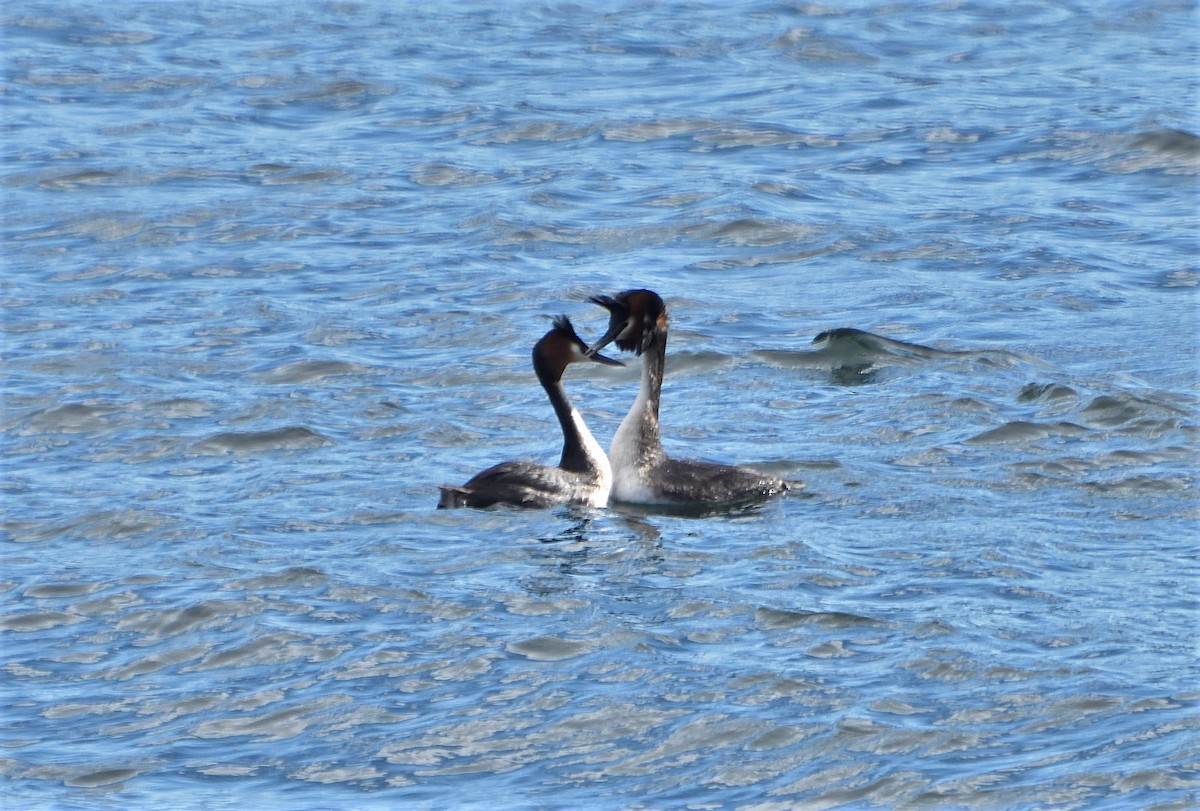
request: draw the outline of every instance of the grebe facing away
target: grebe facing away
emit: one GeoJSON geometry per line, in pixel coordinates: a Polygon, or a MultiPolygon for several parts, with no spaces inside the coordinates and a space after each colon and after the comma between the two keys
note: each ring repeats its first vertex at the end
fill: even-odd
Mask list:
{"type": "Polygon", "coordinates": [[[561,379],[568,364],[585,360],[620,366],[621,362],[587,351],[587,345],[580,339],[566,315],[554,319],[552,328],[535,344],[532,354],[534,370],[553,406],[562,428],[564,440],[561,458],[557,467],[522,461],[505,461],[483,471],[461,486],[442,485],[438,508],[468,507],[485,508],[500,504],[530,508],[543,508],[566,503],[603,507],[607,503],[612,483],[611,467],[602,449],[589,431],[580,413],[573,408],[562,386],[561,379]]]}
{"type": "Polygon", "coordinates": [[[663,378],[668,330],[668,316],[663,300],[649,289],[623,291],[614,297],[596,296],[590,299],[610,311],[610,324],[606,334],[587,351],[592,354],[614,340],[620,349],[644,355],[639,393],[632,407],[616,432],[610,451],[610,462],[614,473],[613,498],[620,501],[645,504],[710,505],[758,500],[791,489],[786,481],[751,469],[707,462],[671,459],[665,453],[661,444],[659,421],[660,392],[663,378]]]}

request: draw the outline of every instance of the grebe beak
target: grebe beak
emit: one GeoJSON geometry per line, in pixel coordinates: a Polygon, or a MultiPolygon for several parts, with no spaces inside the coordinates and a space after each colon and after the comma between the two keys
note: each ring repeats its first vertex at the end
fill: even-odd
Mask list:
{"type": "Polygon", "coordinates": [[[596,351],[596,347],[585,350],[584,357],[592,361],[606,365],[622,367],[627,365],[623,362],[600,354],[596,351]]]}
{"type": "Polygon", "coordinates": [[[625,328],[625,323],[618,323],[610,327],[607,333],[590,347],[585,354],[587,357],[595,359],[598,355],[599,350],[611,343],[625,328]]]}
{"type": "Polygon", "coordinates": [[[617,301],[609,296],[600,295],[591,297],[590,301],[607,309],[611,314],[609,327],[606,333],[585,352],[588,357],[593,357],[602,349],[618,337],[628,326],[627,314],[619,312],[617,301]]]}

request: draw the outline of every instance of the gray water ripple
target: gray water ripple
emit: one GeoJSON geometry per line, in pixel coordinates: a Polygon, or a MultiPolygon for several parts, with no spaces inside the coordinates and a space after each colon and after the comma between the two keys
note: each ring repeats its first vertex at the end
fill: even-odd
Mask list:
{"type": "Polygon", "coordinates": [[[257,453],[281,450],[291,450],[320,447],[333,444],[333,440],[310,428],[303,426],[289,426],[280,428],[256,431],[224,432],[215,434],[196,444],[192,449],[196,454],[211,455],[229,453],[257,453]]]}
{"type": "MultiPolygon", "coordinates": [[[[513,8],[112,4],[81,10],[21,0],[3,15],[6,76],[3,316],[3,682],[6,797],[15,807],[293,804],[294,808],[519,805],[554,807],[1186,807],[1194,804],[1195,452],[1193,186],[1196,136],[1187,109],[1192,30],[1177,4],[1018,7],[772,6],[671,8],[631,4],[513,8]],[[666,295],[673,323],[661,418],[669,452],[802,472],[809,491],[754,510],[698,516],[622,509],[438,514],[429,507],[436,484],[510,456],[554,460],[559,435],[529,365],[529,348],[559,311],[594,338],[607,320],[586,298],[641,285],[666,295]],[[842,326],[876,338],[832,353],[811,338],[842,326]]],[[[605,445],[637,391],[637,362],[625,370],[571,369],[565,385],[605,445]]]]}

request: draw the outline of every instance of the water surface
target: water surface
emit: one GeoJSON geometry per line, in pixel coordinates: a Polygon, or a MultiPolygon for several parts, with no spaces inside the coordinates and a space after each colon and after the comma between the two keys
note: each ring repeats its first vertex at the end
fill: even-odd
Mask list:
{"type": "MultiPolygon", "coordinates": [[[[1196,15],[1192,3],[492,4],[53,4],[19,0],[4,5],[3,552],[1,626],[4,805],[10,808],[833,808],[1187,808],[1199,803],[1196,642],[1197,227],[1196,15]],[[673,315],[662,419],[669,453],[753,464],[807,483],[806,491],[744,510],[697,518],[644,510],[436,511],[437,489],[505,458],[556,459],[559,440],[527,353],[559,312],[593,340],[607,319],[586,297],[644,285],[662,293],[673,315]]],[[[637,391],[637,362],[624,370],[571,367],[566,386],[605,445],[637,391]]]]}

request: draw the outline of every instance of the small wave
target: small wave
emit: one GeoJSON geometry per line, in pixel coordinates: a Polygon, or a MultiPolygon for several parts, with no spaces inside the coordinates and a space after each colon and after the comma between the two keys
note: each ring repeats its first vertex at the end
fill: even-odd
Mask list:
{"type": "Polygon", "coordinates": [[[825,230],[820,227],[799,223],[751,218],[741,218],[719,224],[713,231],[711,236],[721,244],[756,247],[769,247],[784,244],[793,244],[806,241],[825,230]]]}
{"type": "Polygon", "coordinates": [[[125,681],[149,674],[161,672],[180,664],[193,661],[206,654],[212,646],[206,643],[159,651],[135,658],[131,661],[98,671],[96,675],[100,678],[113,681],[125,681]]]}
{"type": "Polygon", "coordinates": [[[598,127],[592,126],[579,126],[556,121],[542,120],[521,123],[500,128],[488,135],[478,137],[472,142],[481,145],[499,144],[499,145],[522,142],[531,142],[538,143],[572,141],[584,138],[594,133],[598,127]]]}
{"type": "Polygon", "coordinates": [[[160,530],[169,523],[169,519],[156,513],[137,509],[128,508],[119,510],[100,510],[69,518],[44,521],[5,522],[3,527],[14,541],[27,543],[45,541],[67,536],[98,540],[109,540],[134,537],[160,530]]]}
{"type": "Polygon", "coordinates": [[[261,606],[242,600],[204,600],[185,606],[166,610],[149,608],[133,611],[118,620],[115,627],[122,631],[136,631],[158,639],[182,633],[188,633],[222,623],[234,618],[255,614],[262,610],[261,606]]]}
{"type": "Polygon", "coordinates": [[[216,434],[194,445],[194,452],[201,454],[250,453],[279,450],[289,450],[315,448],[334,444],[333,440],[318,432],[303,426],[293,426],[276,429],[245,432],[224,432],[216,434]]]}
{"type": "Polygon", "coordinates": [[[319,99],[336,98],[346,96],[361,96],[377,91],[373,86],[356,80],[341,80],[331,82],[296,95],[297,99],[319,99]]]}
{"type": "Polygon", "coordinates": [[[828,346],[842,347],[846,346],[873,352],[880,355],[890,354],[899,356],[940,357],[969,354],[970,352],[943,350],[923,345],[889,338],[854,328],[837,328],[819,333],[813,340],[813,344],[824,344],[828,346]]]}
{"type": "Polygon", "coordinates": [[[1077,392],[1065,385],[1056,383],[1046,383],[1042,384],[1028,384],[1022,388],[1017,398],[1019,402],[1029,402],[1046,403],[1075,400],[1078,396],[1077,392]]]}
{"type": "Polygon", "coordinates": [[[66,778],[63,783],[68,786],[86,788],[97,788],[123,782],[140,774],[141,770],[129,768],[112,768],[82,773],[66,778]]]}
{"type": "Polygon", "coordinates": [[[655,223],[614,227],[609,226],[587,227],[560,226],[552,224],[523,226],[497,221],[498,231],[496,242],[502,245],[519,245],[542,242],[556,244],[601,247],[607,246],[627,250],[637,245],[654,245],[666,243],[678,236],[681,231],[677,225],[655,223]]]}
{"type": "MultiPolygon", "coordinates": [[[[703,374],[725,367],[734,362],[735,358],[731,355],[724,353],[712,351],[679,351],[668,356],[667,365],[667,373],[673,377],[685,375],[690,372],[703,374]]],[[[626,373],[631,379],[634,375],[626,373]]]]}
{"type": "Polygon", "coordinates": [[[16,241],[51,239],[62,237],[73,237],[84,238],[104,243],[119,241],[142,233],[147,227],[146,221],[128,217],[97,217],[99,218],[84,219],[65,224],[48,226],[21,233],[12,238],[16,241]]]}
{"type": "Polygon", "coordinates": [[[260,635],[244,643],[210,652],[199,661],[180,669],[185,673],[232,667],[236,668],[264,664],[279,664],[315,655],[317,648],[308,644],[309,638],[299,633],[288,631],[281,631],[260,635]]]}
{"type": "Polygon", "coordinates": [[[191,398],[177,397],[166,400],[149,403],[147,408],[161,417],[169,419],[176,418],[193,418],[209,416],[215,410],[213,404],[191,398]]]}
{"type": "Polygon", "coordinates": [[[1156,282],[1157,286],[1164,288],[1195,288],[1200,286],[1200,271],[1193,269],[1179,269],[1181,270],[1163,271],[1156,282]]]}
{"type": "Polygon", "coordinates": [[[1110,171],[1121,173],[1156,171],[1172,174],[1200,174],[1200,138],[1191,133],[1176,129],[1156,129],[1132,136],[1115,150],[1116,154],[1103,164],[1110,171]]]}
{"type": "MultiPolygon", "coordinates": [[[[333,767],[317,764],[313,764],[298,769],[291,773],[290,777],[315,783],[325,784],[348,783],[360,783],[364,781],[377,779],[385,777],[385,773],[370,765],[359,765],[340,767],[333,767]]],[[[377,722],[394,722],[395,716],[381,716],[377,722]]]]}
{"type": "Polygon", "coordinates": [[[1200,160],[1200,137],[1183,130],[1167,128],[1150,131],[1136,136],[1132,140],[1133,147],[1149,152],[1167,155],[1175,155],[1194,160],[1200,160]]]}
{"type": "MultiPolygon", "coordinates": [[[[350,110],[368,103],[374,99],[388,95],[392,92],[386,87],[376,86],[352,79],[345,79],[307,87],[298,88],[286,94],[274,96],[251,96],[242,101],[247,105],[258,109],[289,108],[300,105],[314,104],[337,110],[350,110]]],[[[256,87],[276,89],[286,85],[289,79],[273,76],[256,76],[242,82],[242,86],[252,89],[256,87]]]]}
{"type": "Polygon", "coordinates": [[[752,356],[776,366],[825,370],[833,373],[839,383],[850,385],[870,382],[872,372],[884,366],[904,365],[932,359],[961,357],[980,357],[986,353],[968,350],[944,350],[920,344],[893,339],[858,329],[844,327],[822,331],[813,340],[816,350],[760,350],[753,352],[752,356]]]}
{"type": "Polygon", "coordinates": [[[78,403],[69,403],[50,407],[36,412],[30,416],[25,426],[18,431],[18,435],[27,435],[45,433],[83,433],[101,430],[106,424],[105,418],[117,411],[116,408],[78,403]]]}
{"type": "Polygon", "coordinates": [[[1131,398],[1118,396],[1102,395],[1093,399],[1081,412],[1081,417],[1090,424],[1106,427],[1115,427],[1129,422],[1146,414],[1145,408],[1131,398]]]}
{"type": "Polygon", "coordinates": [[[1017,402],[1036,406],[1042,423],[1013,423],[1014,427],[996,429],[976,437],[974,441],[1018,441],[1042,431],[1056,431],[1054,425],[1044,421],[1048,415],[1069,416],[1074,422],[1055,425],[1072,425],[1074,431],[1080,431],[1082,426],[1092,429],[1110,431],[1114,435],[1155,439],[1179,430],[1191,431],[1187,416],[1191,415],[1190,404],[1148,392],[1116,390],[1088,393],[1061,383],[1032,383],[1024,386],[1017,395],[1017,402]]]}
{"type": "Polygon", "coordinates": [[[1103,171],[1121,174],[1144,172],[1160,172],[1168,174],[1191,175],[1200,173],[1200,138],[1186,131],[1168,128],[1160,128],[1133,134],[1089,131],[1061,131],[1054,134],[1051,147],[1002,159],[1001,163],[1025,160],[1055,160],[1075,164],[1092,164],[1103,171]]]}
{"type": "Polygon", "coordinates": [[[292,587],[314,586],[323,584],[326,580],[325,574],[317,569],[305,566],[298,566],[289,568],[277,573],[267,574],[248,578],[228,584],[225,588],[232,590],[251,590],[256,591],[292,587]]]}
{"type": "Polygon", "coordinates": [[[1138,494],[1165,495],[1175,493],[1186,493],[1192,491],[1192,483],[1182,477],[1168,478],[1159,475],[1153,476],[1139,475],[1119,479],[1114,481],[1101,481],[1089,482],[1085,485],[1099,493],[1129,495],[1138,494]]]}
{"type": "Polygon", "coordinates": [[[814,135],[788,129],[759,126],[746,126],[731,122],[711,131],[700,134],[694,139],[699,143],[715,149],[723,149],[743,147],[784,146],[830,147],[839,145],[839,139],[824,135],[814,135]]]}
{"type": "Polygon", "coordinates": [[[68,597],[74,597],[88,594],[99,588],[98,584],[90,583],[46,583],[27,587],[22,594],[27,597],[52,599],[68,597]]]}
{"type": "Polygon", "coordinates": [[[217,739],[242,736],[248,736],[259,740],[276,741],[294,737],[302,733],[311,725],[322,710],[343,704],[351,699],[347,696],[331,696],[311,702],[307,705],[288,708],[260,714],[204,721],[191,730],[191,735],[205,739],[217,739]]]}
{"type": "Polygon", "coordinates": [[[410,169],[410,179],[415,183],[422,186],[459,188],[490,184],[497,182],[500,178],[493,174],[477,171],[444,162],[418,164],[410,169]]]}
{"type": "Polygon", "coordinates": [[[296,384],[323,380],[330,377],[365,374],[378,374],[378,371],[367,366],[351,362],[331,360],[305,360],[286,364],[262,373],[259,377],[263,382],[271,384],[296,384]]]}
{"type": "Polygon", "coordinates": [[[352,174],[335,168],[318,168],[307,170],[263,175],[259,181],[261,185],[268,186],[282,185],[321,184],[329,183],[338,184],[347,184],[356,180],[352,174]]]}
{"type": "Polygon", "coordinates": [[[593,649],[593,643],[587,640],[571,640],[553,636],[545,635],[513,643],[508,646],[509,651],[533,660],[542,661],[555,661],[572,658],[588,653],[593,649]]]}
{"type": "Polygon", "coordinates": [[[114,183],[121,177],[123,173],[113,171],[96,169],[89,169],[46,178],[38,182],[38,186],[45,189],[52,190],[67,191],[93,187],[99,185],[109,185],[114,183]]]}
{"type": "Polygon", "coordinates": [[[40,631],[59,626],[74,624],[83,621],[83,617],[60,611],[37,611],[8,615],[0,618],[0,631],[10,631],[25,632],[40,631]]]}
{"type": "Polygon", "coordinates": [[[660,119],[651,121],[622,123],[609,126],[603,132],[603,137],[607,140],[639,143],[699,133],[717,126],[719,122],[706,119],[688,119],[660,119]]]}
{"type": "Polygon", "coordinates": [[[1024,442],[1054,436],[1077,435],[1087,433],[1088,429],[1071,422],[1041,423],[1019,420],[1010,422],[979,434],[966,440],[966,443],[975,445],[1013,443],[1024,442]]]}
{"type": "Polygon", "coordinates": [[[770,42],[770,46],[776,48],[786,57],[797,61],[823,64],[848,65],[869,65],[877,62],[879,58],[857,47],[849,40],[828,35],[818,34],[811,27],[799,26],[791,29],[770,42]]]}
{"type": "Polygon", "coordinates": [[[868,617],[845,612],[819,612],[786,610],[761,607],[755,611],[755,622],[762,626],[771,629],[790,628],[807,625],[815,625],[823,628],[835,630],[869,626],[878,626],[886,624],[881,621],[868,617]]]}
{"type": "Polygon", "coordinates": [[[623,762],[613,771],[634,774],[654,769],[685,753],[737,745],[764,732],[769,724],[750,718],[729,717],[721,713],[688,721],[673,731],[659,743],[640,752],[623,762]]]}

